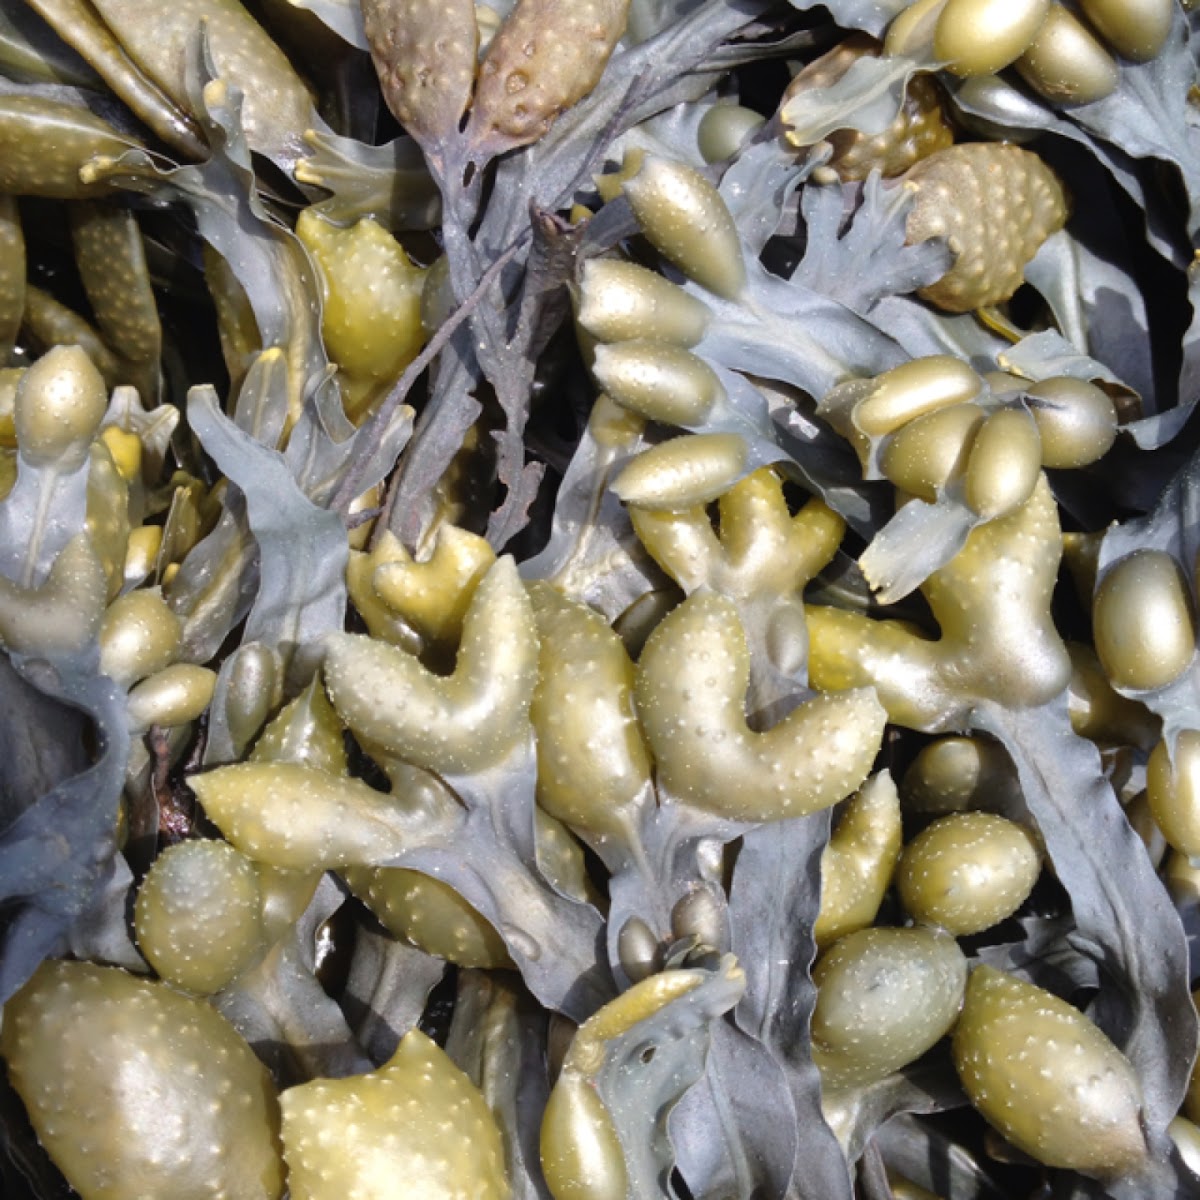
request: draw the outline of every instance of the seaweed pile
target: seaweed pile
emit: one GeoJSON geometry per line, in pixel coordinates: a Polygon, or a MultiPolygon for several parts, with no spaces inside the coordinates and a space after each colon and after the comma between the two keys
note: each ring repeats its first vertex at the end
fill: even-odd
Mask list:
{"type": "Polygon", "coordinates": [[[652,1200],[1154,1200],[1200,1194],[1195,939],[1200,928],[1200,277],[1200,93],[1192,10],[1167,0],[493,0],[23,0],[0,8],[0,1030],[5,1195],[101,1198],[652,1200]]]}

